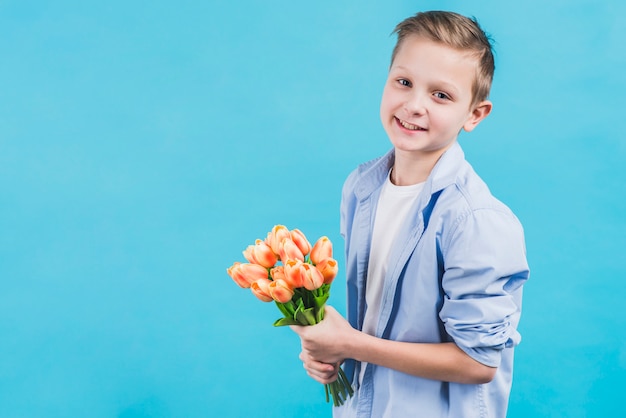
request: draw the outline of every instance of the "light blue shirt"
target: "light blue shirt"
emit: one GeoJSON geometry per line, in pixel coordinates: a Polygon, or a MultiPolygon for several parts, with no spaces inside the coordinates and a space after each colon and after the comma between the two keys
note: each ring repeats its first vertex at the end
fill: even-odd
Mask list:
{"type": "MultiPolygon", "coordinates": [[[[399,341],[431,343],[454,342],[465,352],[480,363],[498,368],[494,379],[488,384],[462,384],[429,380],[372,364],[367,365],[360,388],[357,382],[361,364],[349,359],[343,365],[347,375],[352,376],[356,394],[342,406],[333,410],[335,418],[357,417],[388,418],[422,417],[431,418],[505,417],[512,378],[513,348],[521,341],[517,328],[521,312],[522,285],[529,276],[522,226],[510,209],[493,197],[485,184],[466,161],[461,147],[456,143],[437,161],[392,248],[384,281],[376,337],[399,341]]],[[[359,166],[345,181],[341,209],[341,233],[345,239],[348,306],[347,317],[352,326],[361,330],[365,309],[365,290],[371,237],[379,194],[394,160],[394,154],[391,150],[387,155],[359,166]]]]}

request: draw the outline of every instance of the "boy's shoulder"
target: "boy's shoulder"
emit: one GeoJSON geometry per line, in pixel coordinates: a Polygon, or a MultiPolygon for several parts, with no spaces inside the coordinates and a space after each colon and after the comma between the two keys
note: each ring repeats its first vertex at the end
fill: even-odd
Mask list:
{"type": "Polygon", "coordinates": [[[493,195],[489,187],[482,177],[478,175],[470,163],[466,161],[459,170],[459,174],[456,178],[455,185],[456,193],[465,201],[469,209],[474,211],[484,209],[490,209],[507,212],[511,210],[501,201],[493,195]]]}
{"type": "Polygon", "coordinates": [[[393,148],[386,153],[382,155],[365,162],[359,164],[353,171],[360,175],[364,175],[373,169],[376,169],[382,166],[383,169],[388,170],[393,166],[395,154],[393,148]]]}
{"type": "Polygon", "coordinates": [[[394,161],[394,154],[393,149],[383,155],[360,164],[349,174],[344,183],[344,191],[352,191],[357,194],[362,194],[371,193],[388,175],[389,171],[393,165],[394,161]]]}
{"type": "Polygon", "coordinates": [[[504,203],[493,195],[487,184],[474,170],[470,163],[464,160],[458,168],[457,174],[449,185],[440,190],[436,205],[436,212],[440,222],[440,226],[449,231],[461,231],[465,234],[471,234],[492,229],[497,224],[502,236],[512,236],[512,231],[522,231],[522,224],[512,210],[504,203]]]}
{"type": "MultiPolygon", "coordinates": [[[[440,210],[445,210],[451,216],[454,212],[458,216],[452,216],[453,219],[464,214],[468,215],[477,211],[488,211],[500,213],[507,217],[514,216],[510,208],[494,196],[487,184],[479,175],[465,158],[464,152],[457,142],[440,158],[430,175],[425,188],[431,196],[438,195],[437,205],[440,210]]],[[[426,200],[430,198],[425,196],[426,200]]]]}

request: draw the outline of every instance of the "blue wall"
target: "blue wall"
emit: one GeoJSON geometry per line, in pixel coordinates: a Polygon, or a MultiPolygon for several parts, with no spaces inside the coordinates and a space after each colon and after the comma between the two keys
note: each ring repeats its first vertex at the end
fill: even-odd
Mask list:
{"type": "MultiPolygon", "coordinates": [[[[339,193],[343,179],[356,164],[382,154],[390,147],[378,120],[378,107],[393,40],[389,35],[397,21],[419,10],[446,9],[476,16],[496,40],[497,66],[493,92],[494,112],[474,133],[460,137],[468,158],[499,198],[512,207],[525,225],[532,279],[527,286],[509,417],[610,417],[622,414],[621,396],[626,375],[625,303],[626,141],[623,128],[626,85],[626,2],[562,1],[499,2],[322,0],[317,2],[196,0],[136,2],[24,1],[0,1],[0,417],[317,417],[330,415],[320,386],[306,376],[298,359],[299,341],[290,330],[271,328],[277,314],[272,304],[262,304],[230,281],[224,269],[240,257],[243,248],[279,222],[315,237],[328,234],[341,254],[338,220],[339,193]]],[[[343,311],[345,292],[336,284],[331,303],[343,311]]]]}

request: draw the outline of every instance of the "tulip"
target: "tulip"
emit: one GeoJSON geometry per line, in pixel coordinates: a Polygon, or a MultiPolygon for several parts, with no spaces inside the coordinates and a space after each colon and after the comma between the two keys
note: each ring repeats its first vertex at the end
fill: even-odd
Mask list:
{"type": "Polygon", "coordinates": [[[295,229],[290,232],[290,236],[293,241],[301,251],[303,255],[307,255],[311,250],[311,245],[304,234],[299,229],[295,229]]]}
{"type": "Polygon", "coordinates": [[[269,273],[272,280],[276,280],[280,279],[284,280],[285,278],[284,267],[282,266],[277,266],[273,268],[272,268],[269,273]]]}
{"type": "Polygon", "coordinates": [[[279,279],[280,280],[272,281],[268,286],[270,294],[275,301],[281,303],[285,303],[289,302],[292,298],[294,294],[294,290],[283,280],[279,279]]]}
{"type": "Polygon", "coordinates": [[[324,284],[324,277],[322,273],[314,266],[307,263],[303,263],[301,267],[302,274],[304,286],[307,290],[316,290],[324,284]]]}
{"type": "Polygon", "coordinates": [[[304,287],[304,280],[301,269],[303,262],[299,260],[292,259],[286,262],[283,267],[283,271],[284,275],[283,280],[289,284],[293,289],[297,288],[304,287]]]}
{"type": "Polygon", "coordinates": [[[328,284],[332,283],[338,272],[338,266],[337,261],[331,258],[327,258],[318,263],[316,267],[322,274],[324,278],[324,284],[328,284]]]}
{"type": "Polygon", "coordinates": [[[294,242],[294,241],[289,238],[284,238],[280,245],[278,253],[282,262],[284,263],[289,260],[296,259],[304,262],[304,255],[299,248],[294,242]]]}
{"type": "Polygon", "coordinates": [[[332,258],[332,242],[325,236],[323,236],[315,243],[311,251],[310,258],[312,262],[316,265],[323,260],[328,258],[332,258]]]}
{"type": "Polygon", "coordinates": [[[250,287],[253,294],[259,299],[264,302],[271,302],[273,299],[269,291],[269,286],[272,282],[267,279],[259,279],[252,283],[250,287]]]}
{"type": "Polygon", "coordinates": [[[243,288],[250,288],[251,283],[263,278],[268,279],[268,270],[263,266],[256,264],[235,262],[232,266],[227,269],[227,272],[232,279],[236,282],[236,284],[243,288]]]}
{"type": "Polygon", "coordinates": [[[243,252],[244,257],[250,262],[261,265],[264,267],[269,268],[274,266],[278,260],[276,254],[272,250],[270,246],[265,242],[258,239],[255,241],[255,245],[251,245],[246,248],[243,252]]]}
{"type": "Polygon", "coordinates": [[[281,225],[275,225],[272,229],[268,234],[265,240],[266,243],[270,246],[272,250],[275,254],[279,254],[279,247],[283,239],[290,238],[290,232],[285,226],[281,225]]]}

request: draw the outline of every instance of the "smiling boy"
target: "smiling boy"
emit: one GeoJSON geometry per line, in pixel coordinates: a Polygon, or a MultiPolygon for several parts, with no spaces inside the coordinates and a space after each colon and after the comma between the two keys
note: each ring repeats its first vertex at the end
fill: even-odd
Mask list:
{"type": "Polygon", "coordinates": [[[316,326],[294,327],[302,342],[301,358],[309,375],[323,384],[334,380],[340,363],[352,379],[355,395],[333,411],[335,417],[428,417],[505,417],[512,378],[513,348],[521,341],[517,330],[521,309],[522,287],[528,276],[523,230],[518,220],[508,208],[494,197],[466,160],[457,140],[460,130],[471,131],[491,112],[492,104],[488,99],[494,67],[490,41],[476,21],[451,12],[422,12],[403,21],[395,28],[398,38],[381,101],[380,118],[394,149],[384,156],[359,166],[344,183],[341,210],[341,231],[346,243],[346,267],[348,294],[347,321],[330,306],[323,321],[316,326]]]}

